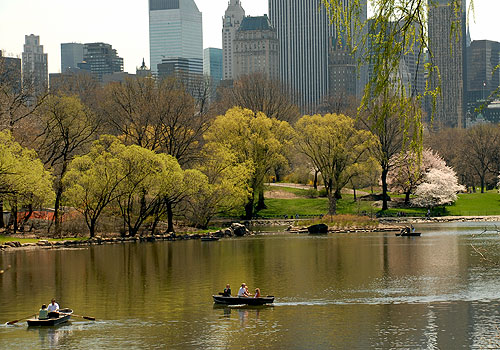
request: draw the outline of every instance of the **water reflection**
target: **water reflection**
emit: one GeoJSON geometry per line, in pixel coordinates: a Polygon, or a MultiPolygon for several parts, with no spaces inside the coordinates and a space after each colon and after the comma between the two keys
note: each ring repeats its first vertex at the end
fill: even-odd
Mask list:
{"type": "Polygon", "coordinates": [[[421,227],[422,237],[406,239],[389,234],[373,233],[320,236],[278,234],[220,241],[215,244],[203,244],[198,241],[166,242],[101,246],[77,250],[0,252],[0,266],[12,265],[12,269],[0,278],[0,313],[7,321],[31,314],[44,302],[54,297],[65,307],[73,308],[76,314],[96,316],[98,322],[75,322],[62,328],[25,330],[24,326],[0,328],[3,346],[10,349],[44,348],[69,349],[118,348],[138,349],[149,348],[195,349],[258,348],[326,349],[335,348],[423,348],[432,349],[483,348],[499,339],[497,327],[500,321],[500,268],[481,259],[471,248],[471,243],[485,249],[492,260],[500,261],[500,240],[496,234],[474,235],[483,230],[485,224],[459,224],[453,225],[427,225],[421,227]],[[214,305],[211,296],[227,284],[239,285],[242,281],[260,287],[264,295],[276,295],[274,307],[231,307],[214,305]]]}

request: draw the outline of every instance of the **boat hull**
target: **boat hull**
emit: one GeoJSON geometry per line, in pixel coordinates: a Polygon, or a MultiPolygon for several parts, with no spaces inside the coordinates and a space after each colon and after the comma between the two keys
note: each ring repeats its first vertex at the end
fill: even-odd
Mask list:
{"type": "Polygon", "coordinates": [[[50,317],[47,319],[43,319],[41,320],[37,318],[29,319],[27,320],[28,326],[55,326],[69,321],[71,316],[72,310],[71,311],[64,314],[62,314],[62,313],[55,317],[50,317]]]}
{"type": "Polygon", "coordinates": [[[249,297],[229,297],[217,295],[213,295],[214,302],[218,304],[231,305],[250,305],[254,306],[259,305],[270,304],[274,302],[274,296],[261,297],[257,298],[249,297]]]}
{"type": "Polygon", "coordinates": [[[396,233],[396,236],[407,237],[416,237],[421,236],[421,233],[419,232],[412,232],[410,233],[406,233],[400,234],[402,233],[396,233]]]}

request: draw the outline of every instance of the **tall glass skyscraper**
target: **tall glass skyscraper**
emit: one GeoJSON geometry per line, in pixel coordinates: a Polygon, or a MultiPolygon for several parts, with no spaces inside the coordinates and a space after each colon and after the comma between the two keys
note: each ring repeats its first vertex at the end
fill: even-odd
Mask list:
{"type": "Polygon", "coordinates": [[[149,0],[149,24],[150,46],[150,66],[152,73],[156,75],[158,72],[158,64],[162,63],[162,59],[171,59],[178,58],[193,61],[193,66],[201,66],[203,61],[202,17],[201,13],[198,9],[194,0],[149,0]]]}

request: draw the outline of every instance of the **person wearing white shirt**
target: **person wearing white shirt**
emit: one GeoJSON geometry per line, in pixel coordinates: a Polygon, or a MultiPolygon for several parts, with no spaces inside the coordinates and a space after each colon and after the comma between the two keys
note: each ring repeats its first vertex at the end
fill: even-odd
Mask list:
{"type": "Polygon", "coordinates": [[[244,283],[242,283],[240,288],[238,292],[238,297],[248,297],[249,295],[247,291],[246,284],[244,283]]]}
{"type": "Polygon", "coordinates": [[[58,303],[56,303],[55,299],[52,299],[50,304],[49,305],[47,310],[49,313],[52,312],[57,312],[59,310],[59,306],[58,303]]]}

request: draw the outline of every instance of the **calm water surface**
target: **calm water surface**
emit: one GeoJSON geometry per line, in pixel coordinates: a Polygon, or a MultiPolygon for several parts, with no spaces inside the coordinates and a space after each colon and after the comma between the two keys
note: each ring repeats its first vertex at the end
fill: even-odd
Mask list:
{"type": "Polygon", "coordinates": [[[71,323],[55,328],[27,328],[25,321],[13,326],[0,325],[0,348],[5,349],[254,349],[439,349],[500,348],[500,266],[500,236],[492,232],[480,234],[487,223],[459,223],[416,227],[424,234],[419,238],[401,238],[388,233],[349,234],[321,236],[274,234],[212,242],[186,241],[99,246],[83,249],[0,252],[0,269],[11,264],[13,268],[0,277],[0,323],[30,315],[55,295],[62,307],[71,307],[77,315],[96,316],[96,322],[73,318],[71,323]],[[230,283],[235,293],[240,282],[246,282],[251,288],[260,287],[262,293],[276,295],[275,306],[256,308],[214,306],[211,296],[230,283]],[[480,258],[472,246],[482,252],[489,261],[480,258]]]}

